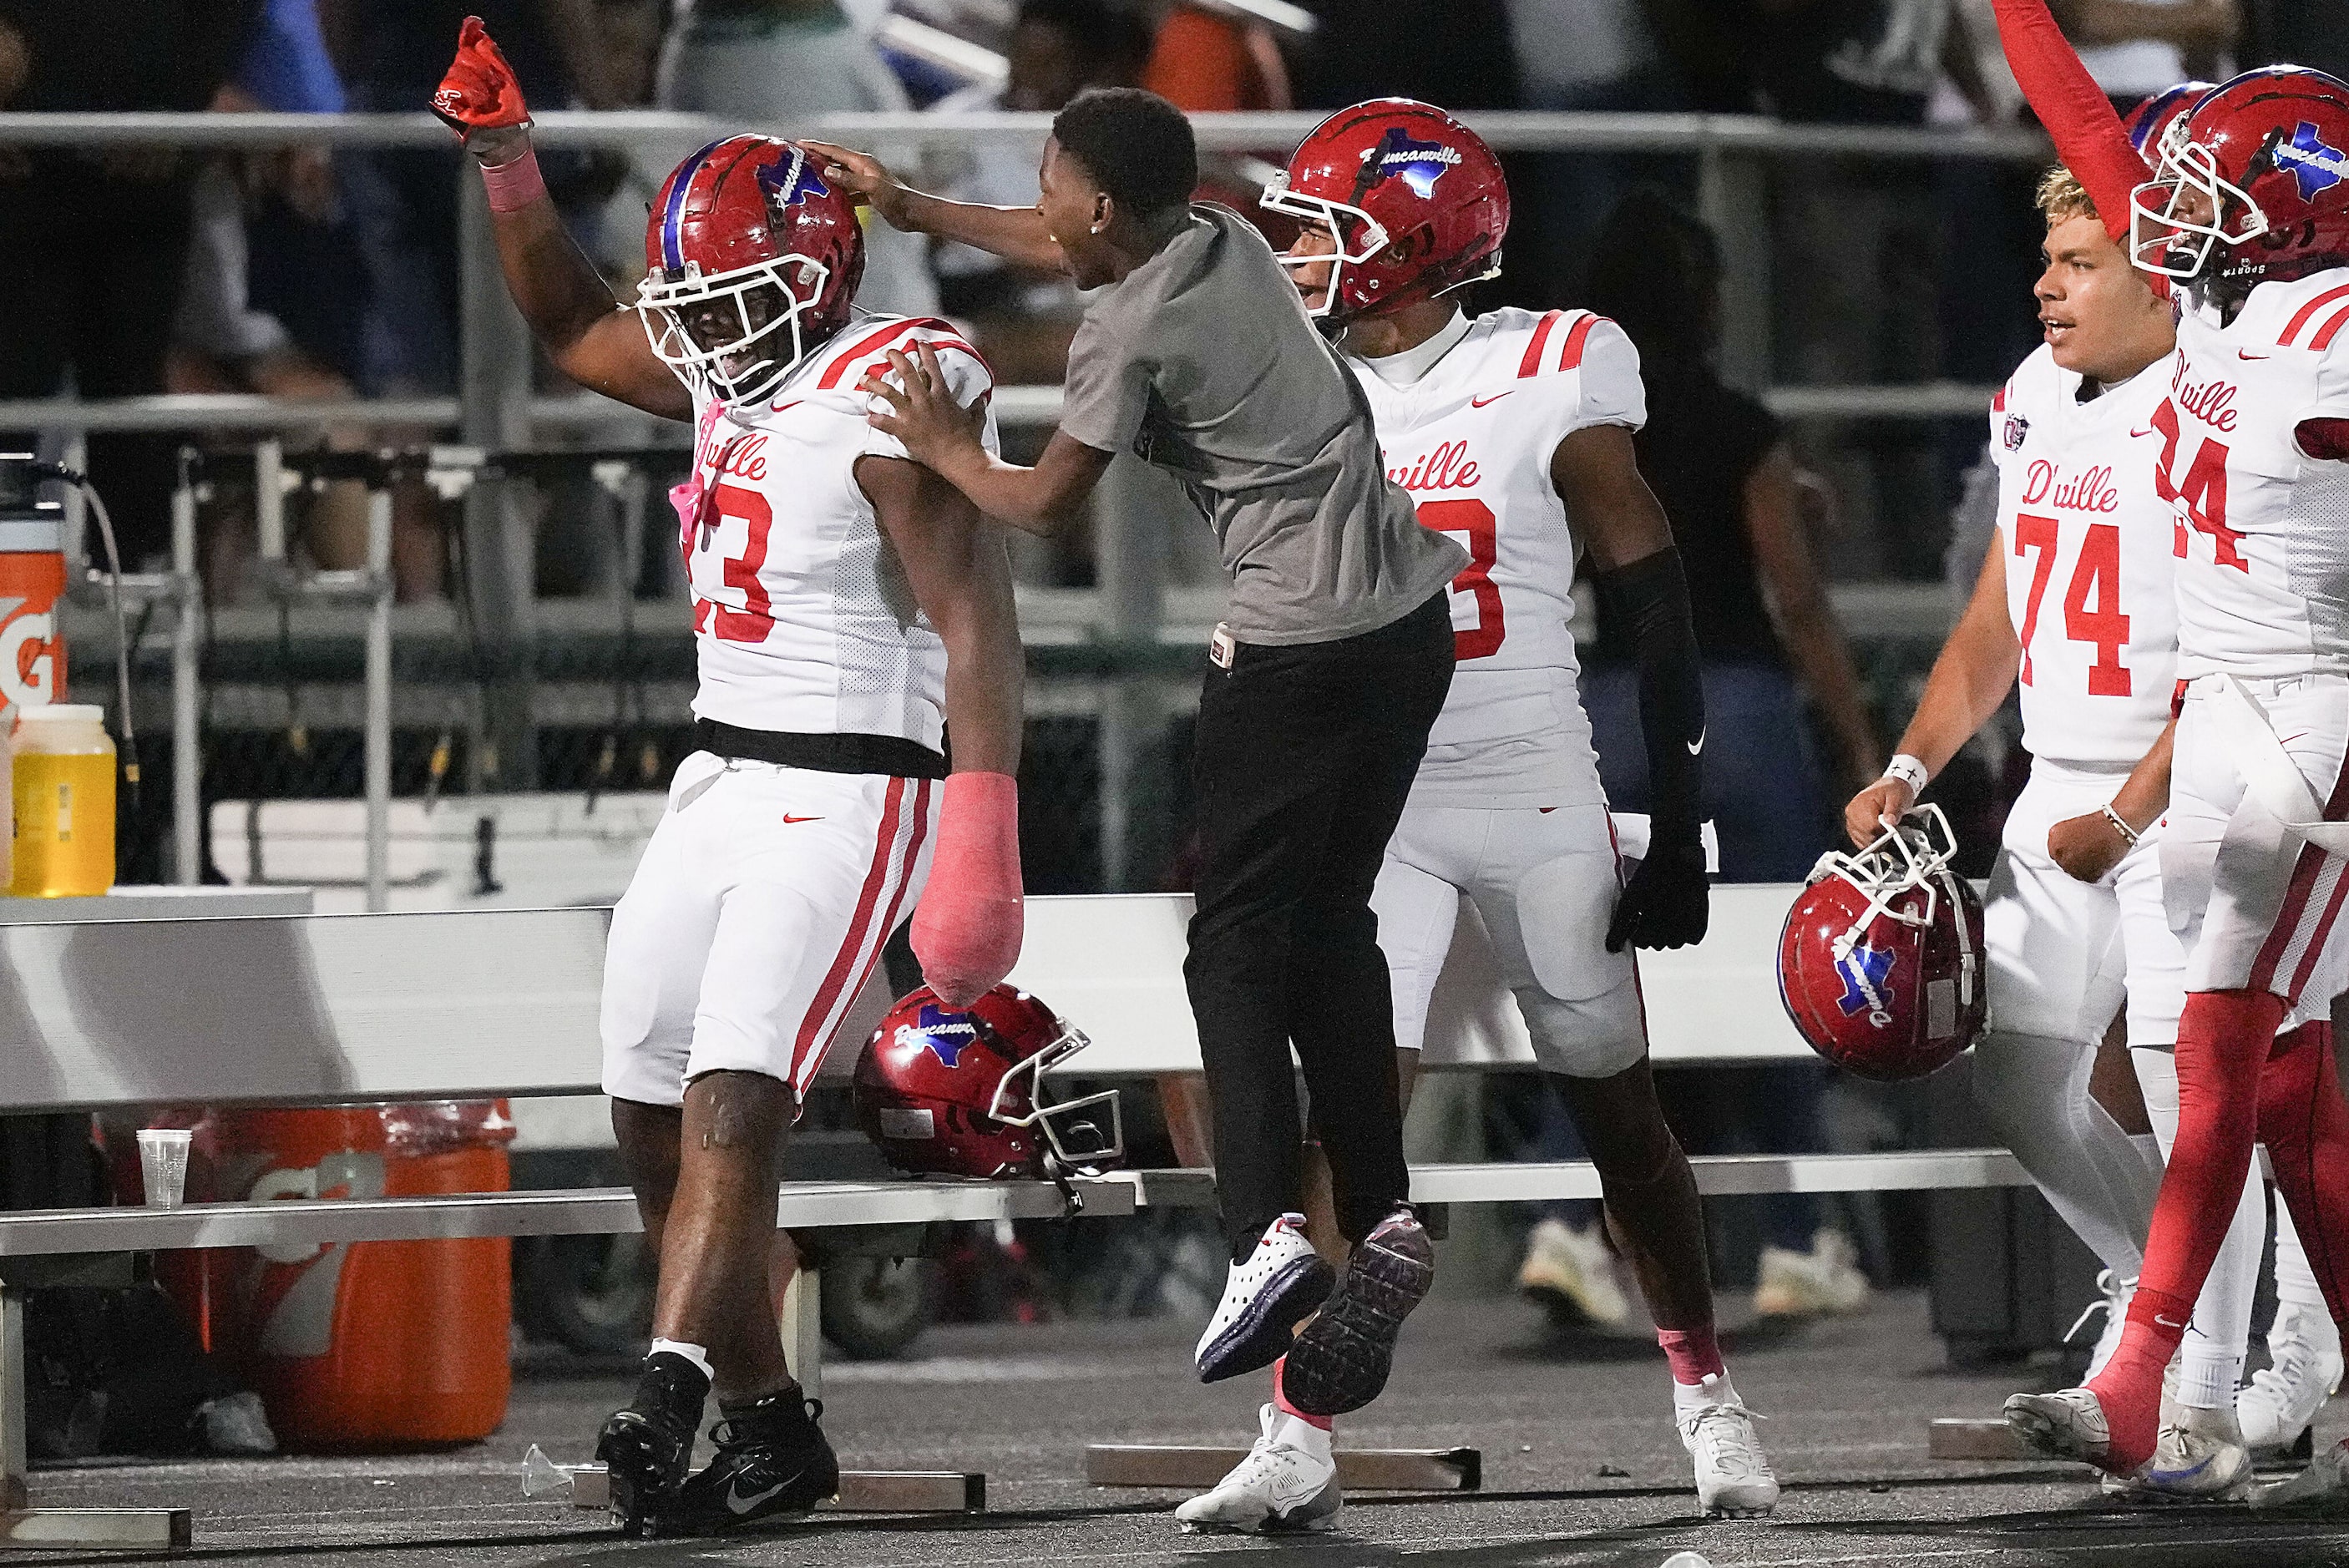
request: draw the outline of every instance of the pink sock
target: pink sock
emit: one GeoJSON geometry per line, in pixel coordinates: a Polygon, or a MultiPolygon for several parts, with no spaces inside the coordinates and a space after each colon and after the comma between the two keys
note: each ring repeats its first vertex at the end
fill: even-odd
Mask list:
{"type": "Polygon", "coordinates": [[[1657,1336],[1677,1383],[1691,1387],[1701,1386],[1707,1377],[1722,1375],[1726,1369],[1713,1326],[1686,1331],[1659,1329],[1657,1336]]]}
{"type": "Polygon", "coordinates": [[[1274,1364],[1273,1403],[1277,1410],[1324,1431],[1333,1430],[1333,1418],[1302,1411],[1294,1406],[1288,1398],[1285,1393],[1283,1379],[1284,1357],[1274,1364]]]}

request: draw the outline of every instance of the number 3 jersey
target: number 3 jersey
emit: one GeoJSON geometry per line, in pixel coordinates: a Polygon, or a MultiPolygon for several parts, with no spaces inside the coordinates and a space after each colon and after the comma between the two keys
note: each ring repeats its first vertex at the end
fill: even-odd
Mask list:
{"type": "Polygon", "coordinates": [[[2044,346],[2023,363],[1992,404],[1990,449],[2000,474],[2000,518],[2008,609],[2023,652],[2018,686],[2026,748],[2038,759],[2099,771],[2130,769],[2150,749],[2168,720],[2178,656],[2174,508],[2159,490],[2152,458],[2161,439],[2158,428],[2174,364],[2168,356],[2085,403],[2078,397],[2085,377],[2059,366],[2044,346]]]}
{"type": "Polygon", "coordinates": [[[2299,280],[2260,284],[2230,324],[2191,305],[2181,314],[2178,361],[2162,414],[2164,441],[2156,471],[2178,510],[2180,675],[2189,678],[2222,671],[2240,676],[2284,678],[2313,673],[2349,674],[2349,463],[2308,458],[2298,446],[2297,429],[2304,420],[2349,418],[2349,268],[2299,280]]]}
{"type": "MultiPolygon", "coordinates": [[[[856,389],[870,371],[890,372],[885,354],[929,342],[955,401],[966,407],[992,392],[986,364],[945,322],[860,315],[802,362],[756,408],[732,409],[698,393],[693,476],[672,491],[693,603],[698,673],[695,715],[729,725],[774,732],[882,734],[941,748],[946,654],[854,475],[861,457],[907,458],[902,443],[866,422],[876,400],[856,389]]],[[[981,437],[990,451],[998,446],[991,407],[981,437]]]]}
{"type": "Polygon", "coordinates": [[[1568,434],[1599,424],[1640,428],[1647,415],[1637,352],[1619,325],[1588,312],[1501,310],[1479,317],[1414,381],[1390,383],[1376,362],[1346,356],[1368,396],[1389,476],[1413,497],[1422,526],[1453,536],[1470,550],[1471,562],[1449,585],[1458,667],[1413,790],[1413,804],[1479,807],[1578,805],[1604,800],[1578,689],[1571,590],[1579,547],[1549,472],[1552,455],[1568,434]]]}

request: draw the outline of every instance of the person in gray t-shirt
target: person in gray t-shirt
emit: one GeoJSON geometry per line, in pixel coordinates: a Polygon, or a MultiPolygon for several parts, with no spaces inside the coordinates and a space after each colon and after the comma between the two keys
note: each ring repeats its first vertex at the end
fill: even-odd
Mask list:
{"type": "Polygon", "coordinates": [[[854,192],[892,225],[965,242],[1098,290],[1071,348],[1063,421],[1033,469],[1001,462],[978,444],[976,415],[946,397],[933,354],[893,354],[894,376],[864,383],[879,401],[873,421],[993,518],[1046,533],[1073,514],[1118,451],[1129,450],[1179,477],[1216,535],[1233,582],[1229,618],[1212,645],[1193,750],[1200,854],[1186,975],[1209,1088],[1217,1185],[1234,1258],[1224,1297],[1196,1351],[1202,1378],[1213,1381],[1283,1361],[1282,1389],[1295,1408],[1321,1416],[1361,1408],[1383,1386],[1400,1323],[1433,1283],[1433,1251],[1407,1200],[1388,978],[1368,898],[1450,681],[1454,644],[1447,587],[1469,562],[1457,544],[1419,527],[1408,495],[1386,480],[1367,402],[1314,326],[1268,246],[1237,213],[1187,201],[1198,180],[1189,123],[1164,98],[1128,88],[1084,93],[1056,118],[1033,210],[974,207],[911,192],[870,156],[812,142],[824,178],[854,192]],[[1292,1045],[1304,1069],[1316,1132],[1330,1160],[1340,1237],[1304,1234],[1301,1120],[1289,1059],[1292,1045]]]}

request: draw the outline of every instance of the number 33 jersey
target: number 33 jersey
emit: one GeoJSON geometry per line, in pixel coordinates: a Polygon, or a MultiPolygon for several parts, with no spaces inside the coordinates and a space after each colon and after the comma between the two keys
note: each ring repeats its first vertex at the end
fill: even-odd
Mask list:
{"type": "Polygon", "coordinates": [[[2023,651],[2018,685],[2026,748],[2035,758],[2102,771],[2130,769],[2150,749],[2168,720],[2177,658],[2175,507],[2160,493],[2153,459],[2161,440],[2158,427],[2175,363],[2168,356],[2085,403],[2078,398],[2084,377],[2059,366],[2044,346],[2023,363],[1995,400],[1990,417],[1992,454],[1999,471],[2002,568],[2011,618],[2023,651]]]}
{"type": "Polygon", "coordinates": [[[1647,418],[1637,351],[1615,323],[1585,311],[1529,312],[1510,308],[1483,315],[1416,381],[1392,385],[1371,361],[1346,356],[1368,397],[1389,477],[1413,497],[1422,526],[1451,535],[1469,549],[1472,562],[1449,585],[1458,667],[1413,788],[1414,806],[1574,806],[1604,800],[1578,692],[1571,591],[1579,546],[1550,475],[1552,455],[1566,436],[1598,424],[1640,428],[1647,418]]]}
{"type": "MultiPolygon", "coordinates": [[[[696,716],[747,728],[801,733],[859,733],[898,737],[941,748],[946,653],[854,474],[863,457],[907,458],[902,443],[866,422],[877,400],[855,389],[871,370],[891,371],[885,354],[929,342],[955,401],[966,407],[993,390],[986,364],[945,322],[860,315],[811,355],[755,409],[733,409],[698,395],[693,476],[671,492],[680,521],[679,542],[693,601],[698,675],[696,716]]],[[[998,437],[990,407],[981,434],[991,451],[998,437]]]]}

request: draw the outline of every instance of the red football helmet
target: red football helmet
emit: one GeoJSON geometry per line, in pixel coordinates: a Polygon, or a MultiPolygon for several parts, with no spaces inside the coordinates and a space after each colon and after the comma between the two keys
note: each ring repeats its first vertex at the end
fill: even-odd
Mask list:
{"type": "Polygon", "coordinates": [[[2132,256],[2143,270],[2194,283],[2225,279],[2243,285],[2293,279],[2349,263],[2349,85],[2323,72],[2282,65],[2252,71],[2206,93],[2147,150],[2156,174],[2133,198],[2132,256]]]}
{"type": "Polygon", "coordinates": [[[1786,919],[1779,946],[1781,999],[1796,1028],[1818,1053],[1860,1077],[1897,1082],[1930,1075],[1967,1049],[1987,1023],[1982,906],[1971,885],[1950,868],[1956,848],[1948,822],[1937,807],[1926,806],[1855,855],[1823,855],[1786,919]]]}
{"type": "Polygon", "coordinates": [[[847,319],[865,264],[863,234],[852,200],[825,183],[804,149],[792,143],[744,134],[713,143],[688,157],[673,170],[651,211],[647,231],[647,271],[636,302],[655,353],[686,382],[732,407],[752,404],[769,396],[795,365],[840,330],[847,319]]]}
{"type": "Polygon", "coordinates": [[[1044,1103],[1042,1074],[1085,1049],[1089,1039],[1039,999],[1007,985],[998,985],[966,1012],[947,1007],[926,985],[901,998],[869,1040],[854,1073],[854,1098],[858,1122],[893,1166],[913,1173],[986,1178],[1020,1174],[1038,1176],[1109,1165],[1123,1156],[1122,1118],[1114,1088],[1054,1106],[1044,1103]]]}
{"type": "Polygon", "coordinates": [[[2170,127],[2188,115],[2203,96],[2215,89],[2216,84],[2190,80],[2157,93],[2138,104],[2124,119],[2123,126],[2132,144],[2150,165],[2159,157],[2161,146],[2170,127]]]}
{"type": "Polygon", "coordinates": [[[1329,293],[1311,315],[1335,324],[1444,294],[1497,274],[1511,210],[1506,182],[1495,157],[1476,134],[1440,108],[1408,98],[1372,99],[1332,114],[1309,133],[1264,193],[1261,205],[1330,233],[1337,253],[1282,256],[1283,263],[1293,268],[1329,263],[1329,293]]]}

